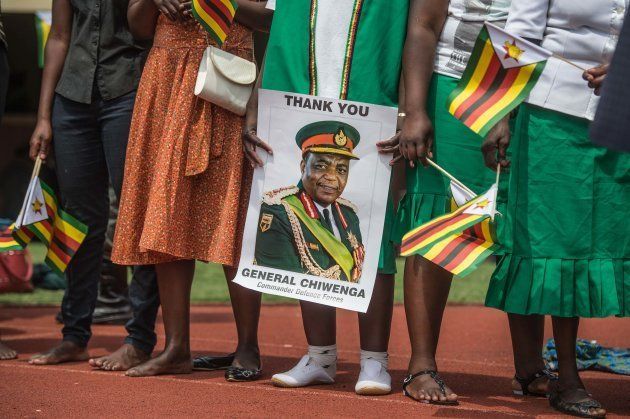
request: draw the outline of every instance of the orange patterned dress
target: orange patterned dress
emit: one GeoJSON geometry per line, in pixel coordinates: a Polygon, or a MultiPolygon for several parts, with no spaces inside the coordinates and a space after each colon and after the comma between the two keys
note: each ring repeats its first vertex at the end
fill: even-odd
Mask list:
{"type": "MultiPolygon", "coordinates": [[[[182,259],[194,259],[234,266],[238,264],[242,233],[251,183],[251,168],[243,154],[241,136],[243,118],[196,97],[193,92],[199,64],[208,41],[199,25],[192,21],[184,23],[173,22],[160,15],[157,25],[153,46],[148,57],[137,94],[127,151],[123,189],[112,255],[114,263],[129,265],[162,263],[182,259]]],[[[235,23],[223,48],[234,54],[253,61],[252,32],[235,23]]]]}

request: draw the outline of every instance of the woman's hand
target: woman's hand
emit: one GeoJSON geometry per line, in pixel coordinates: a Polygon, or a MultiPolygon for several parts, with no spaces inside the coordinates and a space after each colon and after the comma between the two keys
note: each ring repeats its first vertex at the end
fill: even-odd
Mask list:
{"type": "Polygon", "coordinates": [[[169,19],[173,21],[177,21],[181,20],[186,16],[185,12],[191,10],[191,1],[181,2],[181,4],[179,0],[153,0],[154,3],[159,12],[165,15],[169,19]]]}
{"type": "Polygon", "coordinates": [[[499,163],[500,163],[502,167],[509,167],[510,163],[506,158],[506,153],[510,143],[510,137],[509,116],[506,116],[490,130],[482,144],[482,151],[485,164],[488,168],[496,171],[499,163]]]}
{"type": "Polygon", "coordinates": [[[419,159],[426,168],[427,164],[426,157],[433,158],[433,153],[432,151],[434,139],[434,135],[432,123],[428,116],[425,112],[419,112],[411,115],[409,114],[405,117],[399,139],[399,147],[401,155],[408,161],[411,167],[415,167],[415,162],[419,159]]]}
{"type": "Polygon", "coordinates": [[[380,141],[376,143],[377,148],[379,153],[386,154],[393,154],[393,157],[389,164],[392,166],[398,162],[402,157],[399,150],[399,144],[400,134],[402,129],[402,125],[404,121],[404,114],[399,114],[397,122],[396,133],[391,137],[385,140],[380,141]]]}
{"type": "Polygon", "coordinates": [[[245,121],[242,134],[243,147],[246,158],[248,159],[252,167],[262,167],[264,163],[257,154],[256,148],[259,147],[266,151],[268,154],[273,155],[273,151],[271,147],[260,139],[257,135],[257,115],[258,111],[257,106],[257,100],[255,106],[248,105],[245,121]]]}
{"type": "Polygon", "coordinates": [[[47,158],[52,140],[52,128],[50,120],[46,119],[39,119],[30,140],[30,146],[29,155],[32,160],[34,160],[38,157],[44,160],[47,158]]]}
{"type": "Polygon", "coordinates": [[[595,95],[599,96],[601,91],[602,86],[607,74],[609,66],[608,64],[604,64],[587,70],[583,73],[584,80],[588,81],[588,86],[594,90],[595,95]]]}

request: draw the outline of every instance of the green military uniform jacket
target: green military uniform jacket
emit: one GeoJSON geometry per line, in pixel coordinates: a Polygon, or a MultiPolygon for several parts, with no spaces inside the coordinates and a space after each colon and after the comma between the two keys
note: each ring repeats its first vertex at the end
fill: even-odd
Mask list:
{"type": "Polygon", "coordinates": [[[255,261],[257,265],[357,283],[361,275],[365,252],[362,242],[359,222],[354,205],[340,197],[331,207],[332,216],[340,234],[341,242],[320,222],[320,216],[314,203],[304,190],[293,186],[269,192],[264,195],[260,213],[255,251],[255,261]]]}

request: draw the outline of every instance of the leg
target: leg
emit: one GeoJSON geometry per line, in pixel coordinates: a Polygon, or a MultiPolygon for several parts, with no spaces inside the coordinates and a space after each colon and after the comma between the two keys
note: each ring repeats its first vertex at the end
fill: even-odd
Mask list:
{"type": "MultiPolygon", "coordinates": [[[[406,260],[404,279],[404,293],[405,309],[412,350],[412,354],[407,373],[412,374],[425,370],[437,370],[436,354],[442,319],[451,284],[452,275],[438,266],[418,256],[406,260]]],[[[457,396],[447,386],[443,394],[438,385],[430,375],[420,375],[405,388],[412,398],[422,401],[444,402],[457,400],[457,396]]]]}
{"type": "Polygon", "coordinates": [[[166,337],[165,349],[160,355],[127,371],[126,375],[134,377],[151,376],[165,374],[183,374],[192,372],[192,363],[190,351],[190,294],[192,282],[194,276],[195,260],[182,260],[160,264],[156,266],[159,291],[166,337]]]}
{"type": "Polygon", "coordinates": [[[120,348],[109,355],[90,360],[90,366],[111,371],[125,371],[142,363],[149,359],[157,340],[155,332],[155,324],[160,302],[158,291],[158,284],[154,266],[135,266],[133,270],[133,275],[129,290],[129,296],[134,316],[125,325],[128,335],[120,348]]]}
{"type": "MultiPolygon", "coordinates": [[[[95,359],[90,362],[92,366],[108,370],[127,370],[147,360],[150,356],[156,343],[155,323],[160,303],[158,292],[158,284],[154,266],[138,266],[133,268],[133,275],[129,290],[129,297],[133,312],[133,317],[126,325],[128,335],[123,345],[116,351],[108,356],[95,359]]],[[[105,154],[111,184],[117,199],[121,194],[128,137],[135,98],[135,91],[121,97],[108,101],[102,101],[102,111],[99,118],[103,140],[105,154]]]]}
{"type": "Polygon", "coordinates": [[[388,367],[388,348],[393,310],[394,284],[395,279],[393,274],[378,274],[375,280],[375,284],[370,305],[367,312],[358,314],[361,346],[361,357],[360,361],[361,369],[358,380],[355,386],[355,393],[362,395],[383,395],[391,393],[391,377],[387,371],[388,367]]]}
{"type": "Polygon", "coordinates": [[[261,368],[258,340],[258,328],[261,305],[261,294],[241,286],[232,281],[236,274],[236,268],[224,266],[224,271],[226,278],[238,335],[238,343],[232,365],[236,367],[255,370],[261,368]]]}
{"type": "Polygon", "coordinates": [[[606,413],[586,391],[578,372],[576,360],[576,344],[579,322],[579,318],[572,318],[552,317],[554,337],[558,356],[558,362],[559,380],[552,390],[550,397],[550,404],[555,408],[566,413],[570,413],[563,409],[567,405],[585,404],[591,406],[584,407],[583,411],[584,416],[593,417],[603,417],[606,413]]]}
{"type": "Polygon", "coordinates": [[[545,395],[548,391],[549,377],[544,375],[534,380],[523,390],[516,377],[526,381],[531,377],[545,369],[545,365],[542,356],[542,350],[544,338],[544,316],[536,315],[528,315],[508,314],[509,323],[513,349],[516,375],[512,382],[512,387],[515,392],[521,392],[525,395],[529,393],[535,395],[545,395]]]}
{"type": "Polygon", "coordinates": [[[358,315],[359,319],[360,341],[362,350],[376,352],[387,352],[390,335],[391,324],[393,312],[394,286],[395,282],[394,275],[377,274],[371,302],[367,313],[361,313],[358,315]]]}
{"type": "Polygon", "coordinates": [[[312,346],[328,346],[336,344],[336,309],[332,307],[304,301],[300,301],[303,323],[304,328],[308,344],[312,346]]]}
{"type": "Polygon", "coordinates": [[[63,343],[47,352],[36,355],[30,360],[31,364],[53,364],[63,362],[84,360],[88,358],[86,347],[91,334],[91,322],[97,296],[98,282],[100,278],[102,263],[102,252],[108,216],[108,176],[98,124],[96,117],[97,111],[96,105],[85,105],[57,96],[53,108],[53,130],[58,180],[64,209],[88,226],[89,231],[84,241],[74,256],[66,271],[68,285],[62,303],[63,331],[63,343]]]}

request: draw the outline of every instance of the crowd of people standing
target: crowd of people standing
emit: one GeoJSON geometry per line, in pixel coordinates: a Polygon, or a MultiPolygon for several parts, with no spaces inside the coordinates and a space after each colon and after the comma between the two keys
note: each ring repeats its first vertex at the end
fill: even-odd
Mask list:
{"type": "MultiPolygon", "coordinates": [[[[398,134],[377,144],[381,153],[391,153],[394,170],[403,172],[404,184],[395,181],[382,196],[389,200],[375,288],[368,312],[358,316],[361,356],[356,392],[367,396],[391,392],[387,351],[392,315],[396,249],[404,233],[447,212],[451,201],[446,180],[425,162],[430,157],[479,194],[493,184],[497,163],[510,170],[500,187],[500,205],[505,217],[498,221],[502,250],[487,293],[486,305],[506,312],[514,350],[513,394],[548,397],[554,409],[577,416],[602,417],[607,412],[587,391],[577,372],[575,348],[580,317],[630,316],[630,235],[624,209],[630,200],[630,155],[593,145],[588,129],[597,109],[598,97],[622,26],[628,0],[594,0],[580,6],[571,0],[320,0],[316,2],[238,0],[237,14],[222,50],[253,61],[253,31],[271,32],[269,42],[256,87],[399,107],[398,134]],[[561,60],[550,61],[528,99],[515,113],[497,124],[483,140],[447,112],[445,102],[465,70],[478,34],[486,20],[587,68],[584,72],[561,60]],[[542,355],[545,314],[551,316],[559,361],[558,375],[546,370],[542,355]],[[354,64],[346,70],[344,59],[354,64]]],[[[263,375],[257,334],[262,295],[231,282],[237,267],[253,168],[262,164],[259,154],[274,152],[256,133],[257,97],[255,90],[244,118],[196,97],[193,91],[201,57],[210,40],[191,14],[191,2],[176,0],[83,1],[53,0],[51,29],[46,49],[37,125],[31,140],[31,158],[48,159],[53,149],[63,207],[89,226],[88,235],[67,270],[68,287],[62,304],[63,340],[56,346],[31,358],[33,366],[87,360],[93,367],[137,377],[225,368],[226,381],[254,381],[263,375]],[[116,352],[93,360],[87,353],[109,211],[109,183],[121,202],[111,258],[117,264],[134,266],[129,291],[134,316],[126,325],[128,336],[116,352]],[[233,354],[191,359],[189,312],[195,261],[223,264],[239,339],[233,354]],[[165,349],[154,357],[156,318],[161,304],[166,337],[165,349]]],[[[407,258],[404,273],[405,308],[412,352],[403,394],[420,402],[455,405],[459,396],[440,378],[436,357],[441,325],[452,278],[450,273],[418,255],[407,258]]],[[[301,301],[303,323],[309,349],[294,368],[271,377],[275,385],[292,388],[335,381],[337,356],[335,308],[301,301]]]]}

